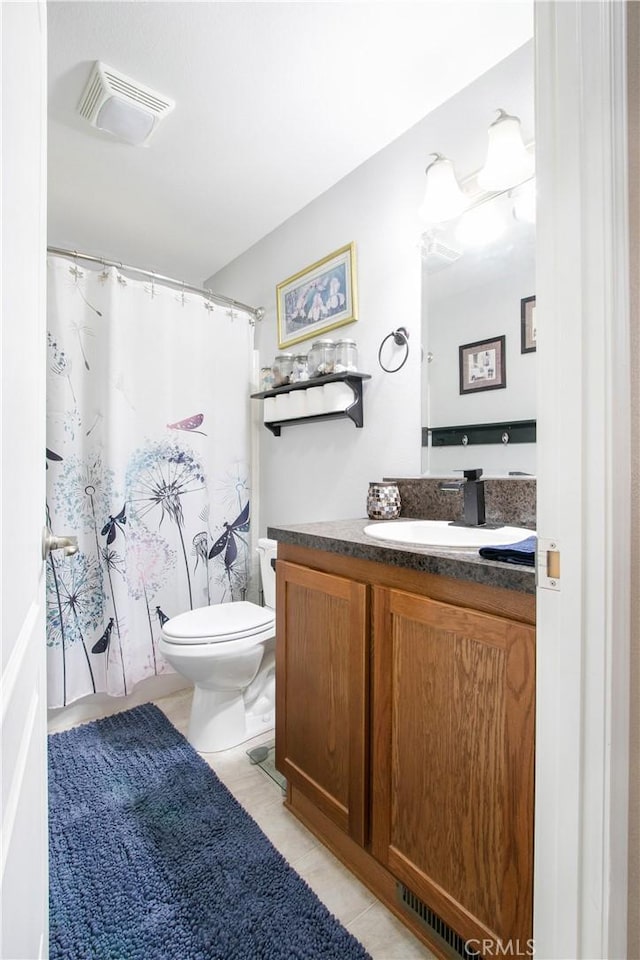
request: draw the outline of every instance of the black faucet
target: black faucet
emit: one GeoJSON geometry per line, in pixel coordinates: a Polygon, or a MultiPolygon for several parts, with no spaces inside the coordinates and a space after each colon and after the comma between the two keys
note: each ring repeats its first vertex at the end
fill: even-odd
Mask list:
{"type": "Polygon", "coordinates": [[[470,526],[479,526],[485,524],[485,510],[484,481],[480,480],[483,470],[479,469],[464,470],[463,474],[466,481],[464,485],[464,524],[470,526]]]}

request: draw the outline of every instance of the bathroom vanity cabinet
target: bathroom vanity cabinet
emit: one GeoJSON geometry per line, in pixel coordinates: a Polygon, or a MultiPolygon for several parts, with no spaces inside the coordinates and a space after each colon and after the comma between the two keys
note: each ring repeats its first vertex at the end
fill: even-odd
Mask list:
{"type": "Polygon", "coordinates": [[[367,839],[368,791],[368,734],[369,620],[368,586],[360,582],[296,564],[277,561],[277,621],[282,611],[285,627],[276,643],[276,673],[283,681],[276,680],[276,713],[283,721],[277,732],[278,768],[337,826],[363,846],[367,839]]]}
{"type": "Polygon", "coordinates": [[[535,595],[390,566],[294,545],[279,544],[277,568],[277,665],[276,764],[288,780],[287,806],[440,957],[460,956],[466,941],[520,941],[523,951],[532,934],[533,809],[535,656],[535,595]]]}

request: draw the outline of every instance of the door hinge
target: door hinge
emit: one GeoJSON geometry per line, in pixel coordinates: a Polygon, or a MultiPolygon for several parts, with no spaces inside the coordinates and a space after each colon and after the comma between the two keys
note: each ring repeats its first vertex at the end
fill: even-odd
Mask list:
{"type": "Polygon", "coordinates": [[[539,538],[537,542],[537,566],[536,570],[538,587],[559,591],[560,589],[560,548],[557,540],[553,539],[539,538]]]}

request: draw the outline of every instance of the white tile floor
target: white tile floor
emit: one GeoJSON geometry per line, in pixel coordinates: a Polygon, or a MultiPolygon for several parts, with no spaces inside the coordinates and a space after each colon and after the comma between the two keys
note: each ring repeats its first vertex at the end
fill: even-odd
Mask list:
{"type": "MultiPolygon", "coordinates": [[[[327,907],[364,946],[374,960],[433,960],[433,955],[291,814],[282,805],[282,791],[259,766],[250,764],[246,750],[273,739],[275,735],[271,732],[223,753],[202,755],[218,776],[252,817],[275,846],[327,907]]],[[[154,701],[179,731],[186,734],[191,702],[191,691],[182,691],[154,701]]]]}

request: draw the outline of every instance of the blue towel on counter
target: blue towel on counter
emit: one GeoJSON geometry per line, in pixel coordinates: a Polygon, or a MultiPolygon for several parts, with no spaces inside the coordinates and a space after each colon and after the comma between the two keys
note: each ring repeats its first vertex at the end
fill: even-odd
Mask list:
{"type": "Polygon", "coordinates": [[[486,559],[516,564],[531,566],[535,566],[535,554],[537,537],[535,534],[522,540],[511,544],[483,547],[479,549],[480,556],[486,559]]]}

